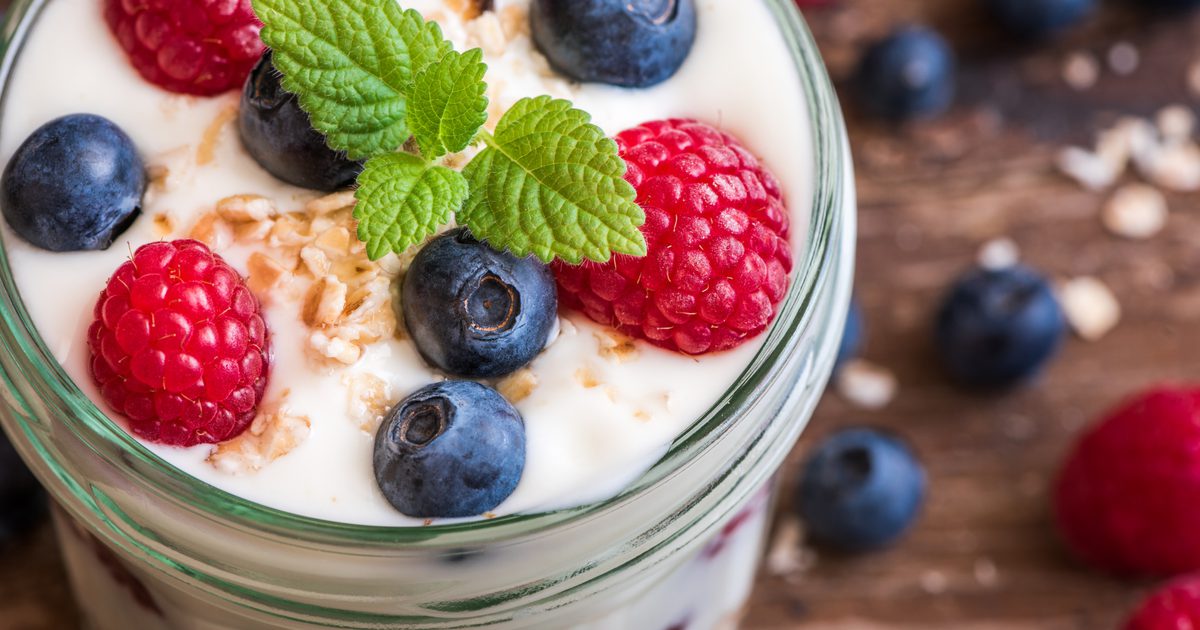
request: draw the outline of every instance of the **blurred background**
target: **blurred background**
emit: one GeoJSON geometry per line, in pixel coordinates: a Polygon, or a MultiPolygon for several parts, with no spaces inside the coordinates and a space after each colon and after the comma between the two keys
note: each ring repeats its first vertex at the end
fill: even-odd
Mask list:
{"type": "MultiPolygon", "coordinates": [[[[1028,23],[1003,18],[984,0],[800,0],[845,107],[857,175],[860,215],[857,291],[864,327],[783,475],[784,503],[743,627],[751,629],[1115,629],[1159,580],[1121,578],[1090,570],[1071,557],[1055,532],[1049,489],[1072,443],[1086,426],[1123,399],[1153,385],[1200,377],[1200,156],[1193,139],[1194,109],[1200,101],[1200,12],[1148,6],[1185,1],[993,1],[1027,11],[1042,3],[1066,7],[1028,23]],[[904,439],[927,471],[925,504],[903,536],[881,552],[846,554],[805,543],[796,496],[806,456],[840,428],[881,427],[904,439]],[[966,271],[978,266],[1003,267],[1018,259],[1048,280],[1072,329],[1054,357],[1029,368],[1039,374],[1001,392],[959,387],[940,361],[934,323],[944,296],[966,271]],[[904,26],[918,24],[944,39],[945,50],[922,48],[928,40],[879,51],[867,68],[866,53],[904,26]],[[1138,133],[1157,133],[1157,152],[1138,151],[1138,133]],[[926,95],[905,94],[898,76],[911,88],[932,82],[938,88],[926,95]]],[[[0,628],[71,628],[78,623],[48,523],[6,544],[0,560],[0,628]]]]}

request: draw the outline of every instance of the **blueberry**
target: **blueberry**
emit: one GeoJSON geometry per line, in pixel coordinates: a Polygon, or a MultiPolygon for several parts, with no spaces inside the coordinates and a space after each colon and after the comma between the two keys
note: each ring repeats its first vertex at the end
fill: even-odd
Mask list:
{"type": "Polygon", "coordinates": [[[951,376],[965,385],[986,388],[1004,388],[1013,386],[1039,372],[1056,351],[1064,337],[1065,323],[1063,312],[1050,286],[1040,275],[1025,267],[1017,266],[998,270],[974,269],[957,282],[943,302],[937,317],[936,340],[940,356],[951,376]]]}
{"type": "Polygon", "coordinates": [[[362,162],[349,160],[344,153],[329,148],[323,135],[313,128],[309,115],[301,109],[295,95],[284,90],[280,83],[281,75],[273,65],[269,50],[251,72],[244,87],[239,116],[239,129],[243,144],[249,154],[266,170],[280,180],[299,187],[323,191],[334,191],[351,185],[363,168],[362,162]]]}
{"type": "Polygon", "coordinates": [[[896,437],[876,430],[859,428],[840,431],[820,444],[804,465],[798,498],[799,512],[815,542],[843,551],[858,552],[882,548],[893,542],[908,529],[920,509],[926,491],[926,477],[922,467],[908,447],[896,437]]]}
{"type": "Polygon", "coordinates": [[[452,518],[476,516],[495,508],[514,491],[522,475],[525,461],[525,428],[520,414],[495,390],[472,381],[446,381],[424,387],[397,405],[384,420],[377,434],[374,452],[374,469],[379,486],[387,500],[403,514],[417,518],[452,518]]]}
{"type": "Polygon", "coordinates": [[[18,149],[5,169],[2,184],[2,211],[11,228],[25,240],[43,249],[59,252],[107,249],[133,222],[139,213],[146,182],[144,166],[131,139],[114,123],[103,117],[87,114],[75,114],[53,120],[33,132],[18,149]]]}
{"type": "Polygon", "coordinates": [[[0,431],[0,545],[7,543],[29,531],[43,520],[46,512],[47,503],[45,494],[36,479],[22,461],[5,435],[0,431]]]}
{"type": "Polygon", "coordinates": [[[634,88],[650,87],[673,76],[689,55],[695,39],[697,22],[694,0],[534,0],[531,10],[531,28],[535,42],[554,68],[571,78],[583,82],[596,82],[634,88]]]}
{"type": "Polygon", "coordinates": [[[403,317],[417,349],[430,364],[450,374],[467,378],[493,378],[512,373],[532,361],[544,348],[557,320],[557,292],[554,278],[549,268],[533,258],[518,258],[508,253],[498,251],[472,238],[465,229],[458,228],[435,238],[418,253],[405,277],[401,294],[403,317]]]}
{"type": "Polygon", "coordinates": [[[985,0],[994,15],[1010,30],[1017,35],[1028,38],[1042,38],[1061,31],[1080,22],[1094,11],[1096,4],[1095,0],[985,0]]]}
{"type": "Polygon", "coordinates": [[[838,366],[858,355],[863,344],[864,330],[864,318],[861,306],[857,299],[853,299],[850,305],[845,326],[838,350],[837,361],[838,366]]]}
{"type": "Polygon", "coordinates": [[[943,112],[951,105],[955,90],[955,62],[953,53],[943,38],[931,29],[918,26],[908,26],[900,29],[868,49],[859,66],[855,78],[857,95],[863,108],[876,116],[895,121],[934,116],[943,112]]]}

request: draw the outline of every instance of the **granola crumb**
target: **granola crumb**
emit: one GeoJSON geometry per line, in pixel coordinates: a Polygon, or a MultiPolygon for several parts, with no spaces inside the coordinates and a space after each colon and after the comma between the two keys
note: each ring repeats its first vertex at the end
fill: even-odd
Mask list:
{"type": "Polygon", "coordinates": [[[602,358],[619,363],[624,363],[636,359],[639,352],[634,339],[613,329],[605,329],[594,333],[599,348],[598,352],[602,358]]]}
{"type": "Polygon", "coordinates": [[[364,373],[346,374],[341,381],[347,386],[348,406],[350,417],[358,422],[361,430],[370,435],[374,434],[391,407],[393,400],[391,389],[387,382],[375,375],[364,373]]]}
{"type": "Polygon", "coordinates": [[[251,474],[293,451],[303,443],[310,433],[311,422],[307,416],[294,415],[285,409],[261,412],[252,423],[251,428],[238,437],[217,445],[207,459],[208,463],[224,473],[235,475],[251,474]]]}
{"type": "Polygon", "coordinates": [[[803,524],[796,515],[787,515],[781,519],[772,538],[765,562],[768,573],[777,577],[794,575],[803,572],[812,567],[814,563],[811,554],[806,552],[803,546],[804,536],[803,524]]]}
{"type": "Polygon", "coordinates": [[[511,403],[515,404],[528,398],[539,385],[539,380],[536,374],[527,367],[512,374],[499,382],[497,390],[501,395],[511,403]]]}
{"type": "Polygon", "coordinates": [[[1138,68],[1140,64],[1140,53],[1136,46],[1127,41],[1119,41],[1108,50],[1107,57],[1108,66],[1113,73],[1119,76],[1127,76],[1133,74],[1138,68]]]}
{"type": "Polygon", "coordinates": [[[174,231],[174,222],[170,215],[165,213],[159,213],[153,216],[153,223],[155,235],[161,238],[169,237],[174,231]]]}
{"type": "Polygon", "coordinates": [[[1020,255],[1019,249],[1015,242],[1008,238],[1003,237],[990,240],[981,247],[977,256],[978,263],[982,268],[995,271],[1012,267],[1018,263],[1020,255]]]}
{"type": "Polygon", "coordinates": [[[597,387],[601,384],[594,372],[589,367],[585,366],[577,369],[574,375],[577,382],[585,388],[591,389],[597,387]]]}
{"type": "Polygon", "coordinates": [[[895,397],[898,386],[898,382],[894,374],[888,369],[861,359],[855,359],[849,361],[839,369],[836,378],[837,390],[848,402],[863,409],[876,410],[886,407],[895,397]]]}
{"type": "Polygon", "coordinates": [[[314,199],[306,204],[305,211],[314,215],[323,215],[347,208],[353,207],[356,203],[353,190],[348,190],[331,194],[314,199]]]}
{"type": "Polygon", "coordinates": [[[227,106],[220,111],[203,133],[201,141],[196,152],[195,164],[203,166],[212,163],[215,158],[215,151],[222,132],[227,125],[236,118],[238,111],[237,106],[227,106]]]}
{"type": "Polygon", "coordinates": [[[214,251],[224,250],[232,241],[232,229],[215,213],[211,212],[205,214],[200,217],[189,232],[187,237],[204,243],[214,251]]]}
{"type": "Polygon", "coordinates": [[[1109,288],[1099,279],[1085,276],[1073,279],[1063,284],[1060,289],[1060,298],[1067,321],[1078,336],[1087,341],[1096,341],[1103,337],[1118,324],[1121,314],[1120,304],[1109,288]]]}
{"type": "Polygon", "coordinates": [[[1090,53],[1082,51],[1077,51],[1068,55],[1062,68],[1062,76],[1067,85],[1078,91],[1086,91],[1095,85],[1099,78],[1101,69],[1099,61],[1090,53]]]}
{"type": "Polygon", "coordinates": [[[248,275],[248,286],[261,299],[269,294],[271,290],[281,285],[290,273],[282,264],[273,258],[261,252],[255,252],[250,255],[247,263],[248,275]]]}
{"type": "Polygon", "coordinates": [[[1167,201],[1158,189],[1144,184],[1132,183],[1123,186],[1116,191],[1105,206],[1102,217],[1105,227],[1113,234],[1132,239],[1142,239],[1149,238],[1160,232],[1166,224],[1168,213],[1167,201]]]}
{"type": "Polygon", "coordinates": [[[508,40],[498,16],[493,12],[485,12],[466,24],[469,43],[474,46],[478,46],[490,55],[500,55],[505,52],[508,40]]]}
{"type": "Polygon", "coordinates": [[[321,278],[312,285],[306,295],[302,311],[302,319],[309,327],[334,324],[341,315],[345,307],[347,290],[347,286],[331,274],[321,278]]]}
{"type": "Polygon", "coordinates": [[[232,223],[248,223],[259,222],[274,218],[278,214],[274,205],[268,198],[257,195],[236,195],[219,200],[216,206],[216,212],[223,219],[232,223]]]}

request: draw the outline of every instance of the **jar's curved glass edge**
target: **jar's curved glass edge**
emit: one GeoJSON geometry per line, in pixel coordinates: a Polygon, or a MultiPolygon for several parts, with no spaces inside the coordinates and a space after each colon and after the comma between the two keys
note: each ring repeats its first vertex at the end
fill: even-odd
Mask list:
{"type": "MultiPolygon", "coordinates": [[[[804,82],[813,144],[814,186],[808,243],[796,277],[762,348],[720,401],[673,443],[668,453],[643,477],[615,497],[599,503],[545,513],[512,515],[491,520],[424,527],[383,527],[338,523],[305,517],[262,506],[204,483],[163,461],[113,423],[74,385],[40,338],[19,298],[8,264],[6,250],[0,242],[0,279],[5,293],[0,299],[4,344],[23,355],[33,373],[31,380],[39,394],[49,394],[65,406],[62,421],[100,456],[120,467],[135,462],[153,487],[178,499],[181,493],[195,509],[244,527],[324,543],[351,542],[358,544],[420,544],[436,538],[453,538],[448,544],[459,545],[481,540],[494,541],[509,535],[525,535],[597,513],[634,498],[684,465],[693,451],[718,438],[760,387],[771,379],[775,360],[791,351],[810,321],[813,309],[810,301],[824,273],[829,273],[835,246],[831,241],[844,206],[842,174],[845,149],[842,138],[843,126],[834,92],[807,27],[791,0],[765,0],[776,16],[804,82]]],[[[6,14],[1,45],[0,85],[6,101],[12,69],[28,30],[49,0],[16,0],[6,14]]],[[[90,495],[67,480],[72,493],[107,520],[90,495]]],[[[42,439],[46,438],[35,426],[23,426],[27,434],[42,439]]]]}

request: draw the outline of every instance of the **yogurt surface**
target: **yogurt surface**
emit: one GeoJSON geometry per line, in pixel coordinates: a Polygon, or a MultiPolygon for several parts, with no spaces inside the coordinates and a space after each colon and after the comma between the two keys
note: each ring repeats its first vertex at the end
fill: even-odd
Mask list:
{"type": "MultiPolygon", "coordinates": [[[[3,228],[5,246],[21,296],[48,347],[87,396],[101,400],[90,379],[85,338],[95,300],[108,278],[138,245],[163,239],[182,238],[223,199],[237,195],[262,195],[283,211],[299,210],[321,195],[284,185],[259,167],[241,147],[236,128],[237,93],[209,99],[171,95],[139,78],[103,22],[99,0],[50,0],[36,22],[15,67],[0,123],[0,158],[6,162],[32,130],[61,115],[89,112],[111,118],[131,136],[152,171],[167,173],[163,184],[149,191],[139,220],[107,251],[61,254],[38,250],[3,228]]],[[[495,12],[467,22],[448,0],[400,0],[439,22],[458,50],[483,47],[493,110],[491,124],[518,98],[546,94],[571,100],[610,135],[655,118],[684,117],[702,120],[738,137],[780,180],[791,213],[793,246],[801,250],[811,205],[813,162],[804,90],[770,8],[761,0],[697,0],[699,27],[695,47],[678,75],[646,91],[573,84],[553,74],[531,43],[525,18],[528,0],[496,0],[495,12]]],[[[761,347],[763,336],[726,353],[694,357],[671,353],[638,341],[614,353],[612,335],[580,314],[562,312],[558,336],[528,369],[532,388],[515,404],[526,424],[528,450],[523,478],[515,492],[494,514],[529,513],[587,504],[615,495],[653,465],[678,435],[715,404],[761,347]]],[[[421,525],[393,509],[377,488],[371,464],[374,430],[357,418],[354,384],[369,376],[380,382],[389,406],[424,385],[442,378],[422,361],[409,341],[394,337],[369,345],[354,365],[338,368],[314,364],[308,352],[313,331],[301,321],[296,300],[263,298],[275,359],[265,404],[277,404],[309,422],[307,435],[285,454],[253,471],[215,464],[212,445],[181,449],[145,444],[151,451],[194,477],[249,500],[304,516],[365,525],[421,525]]],[[[216,251],[244,274],[256,246],[235,243],[216,251]]]]}

